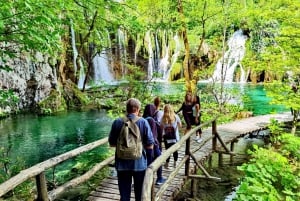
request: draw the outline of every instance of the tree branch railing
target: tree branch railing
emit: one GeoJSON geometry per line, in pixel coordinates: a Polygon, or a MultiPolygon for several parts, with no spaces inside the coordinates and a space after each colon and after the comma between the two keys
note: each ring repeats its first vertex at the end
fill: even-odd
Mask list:
{"type": "Polygon", "coordinates": [[[57,198],[63,192],[84,182],[90,178],[98,171],[107,166],[114,161],[114,155],[97,164],[91,169],[82,175],[71,180],[49,192],[47,191],[47,187],[45,173],[46,170],[55,166],[69,159],[76,157],[82,153],[90,151],[109,142],[107,137],[96,141],[80,147],[65,153],[42,162],[22,171],[8,180],[0,184],[0,198],[7,193],[15,188],[19,185],[32,178],[35,177],[36,180],[37,196],[36,200],[41,201],[51,201],[57,198]]]}
{"type": "Polygon", "coordinates": [[[160,156],[153,162],[147,167],[143,185],[142,200],[145,201],[153,201],[160,200],[167,188],[171,183],[173,179],[177,174],[181,168],[185,165],[185,176],[188,178],[198,178],[195,175],[191,176],[190,175],[189,161],[191,157],[194,160],[197,166],[204,171],[205,178],[219,180],[219,178],[213,177],[208,174],[200,163],[196,159],[193,154],[200,149],[209,140],[213,139],[213,150],[217,149],[216,148],[217,139],[216,135],[217,131],[216,126],[217,126],[216,121],[218,117],[216,117],[212,120],[204,123],[194,128],[189,131],[181,137],[180,141],[173,145],[168,149],[164,151],[162,155],[160,156]],[[169,176],[164,184],[160,186],[160,188],[155,195],[154,190],[154,176],[159,167],[161,167],[168,157],[170,157],[174,152],[179,150],[184,144],[186,143],[185,155],[176,167],[169,176]],[[199,145],[199,147],[195,149],[191,152],[190,147],[190,137],[199,129],[207,126],[211,124],[212,126],[212,136],[207,139],[199,145]]]}
{"type": "MultiPolygon", "coordinates": [[[[197,151],[208,141],[212,139],[213,143],[213,149],[215,152],[217,140],[221,140],[217,136],[216,123],[217,117],[212,120],[194,128],[187,132],[181,139],[181,140],[168,149],[164,151],[162,155],[155,160],[146,170],[143,188],[143,195],[142,200],[144,201],[157,200],[161,198],[174,177],[178,174],[179,170],[185,165],[185,176],[188,178],[198,178],[197,175],[190,175],[190,158],[195,161],[196,165],[204,172],[204,177],[210,179],[218,179],[218,178],[210,176],[196,159],[193,154],[197,151]],[[170,175],[166,181],[154,196],[154,174],[158,169],[166,160],[169,157],[176,151],[182,147],[185,142],[186,145],[185,155],[170,175]],[[212,125],[212,136],[206,139],[201,144],[200,142],[199,147],[191,151],[190,148],[190,138],[198,129],[211,125],[212,125]]],[[[0,198],[7,193],[11,191],[21,184],[32,178],[35,178],[37,192],[36,201],[52,201],[59,197],[63,192],[72,188],[86,181],[90,178],[97,172],[110,164],[114,161],[114,156],[112,156],[95,165],[91,169],[80,176],[75,178],[48,192],[47,187],[47,182],[45,174],[46,170],[47,170],[65,161],[75,157],[81,154],[92,150],[100,146],[108,143],[108,137],[104,138],[80,147],[42,162],[22,171],[8,180],[0,184],[0,198]]]]}

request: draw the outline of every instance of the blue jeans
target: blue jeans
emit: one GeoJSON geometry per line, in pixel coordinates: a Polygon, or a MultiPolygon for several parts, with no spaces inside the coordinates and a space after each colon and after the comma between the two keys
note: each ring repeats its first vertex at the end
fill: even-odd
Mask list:
{"type": "MultiPolygon", "coordinates": [[[[154,145],[154,146],[153,150],[146,150],[147,156],[147,166],[148,166],[157,158],[161,155],[161,151],[159,145],[154,145]]],[[[157,179],[161,179],[162,177],[162,166],[160,166],[157,171],[157,179]]]]}
{"type": "Polygon", "coordinates": [[[120,201],[130,201],[130,197],[132,184],[132,177],[134,181],[134,186],[135,200],[137,201],[141,201],[142,194],[142,190],[145,173],[145,171],[119,171],[117,172],[118,180],[118,185],[120,193],[120,201]]]}

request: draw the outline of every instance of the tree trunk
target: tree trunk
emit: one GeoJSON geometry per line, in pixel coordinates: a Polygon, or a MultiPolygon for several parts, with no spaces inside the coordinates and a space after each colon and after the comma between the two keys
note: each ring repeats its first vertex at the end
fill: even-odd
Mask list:
{"type": "Polygon", "coordinates": [[[187,33],[186,25],[184,21],[184,15],[182,3],[182,0],[178,0],[178,10],[180,17],[182,25],[181,31],[184,43],[185,49],[185,55],[183,63],[184,74],[186,86],[187,91],[191,91],[192,88],[191,83],[190,76],[189,65],[190,49],[188,40],[187,33]]]}
{"type": "Polygon", "coordinates": [[[197,56],[199,57],[202,55],[200,55],[202,48],[205,36],[205,26],[206,20],[204,16],[205,16],[205,13],[207,5],[207,1],[205,1],[203,6],[203,10],[201,18],[202,28],[202,32],[200,40],[200,42],[197,52],[197,56]]]}
{"type": "MultiPolygon", "coordinates": [[[[66,74],[66,69],[67,52],[68,47],[69,43],[69,32],[67,31],[66,32],[62,37],[62,51],[60,57],[60,62],[58,68],[58,81],[63,84],[64,83],[65,83],[67,75],[66,74]]],[[[65,29],[67,30],[67,28],[65,29]]]]}
{"type": "Polygon", "coordinates": [[[300,113],[300,111],[298,110],[296,110],[292,109],[293,115],[293,120],[292,125],[291,134],[295,135],[297,127],[298,117],[300,113]]]}

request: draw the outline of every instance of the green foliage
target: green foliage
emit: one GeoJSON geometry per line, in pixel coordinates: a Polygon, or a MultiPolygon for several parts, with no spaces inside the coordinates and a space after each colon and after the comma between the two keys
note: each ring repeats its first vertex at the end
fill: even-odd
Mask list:
{"type": "Polygon", "coordinates": [[[182,64],[178,62],[174,64],[171,70],[170,75],[170,79],[173,80],[174,80],[175,76],[180,75],[183,69],[182,66],[182,64]]]}
{"type": "Polygon", "coordinates": [[[299,189],[300,185],[299,170],[295,169],[289,162],[289,159],[275,152],[271,149],[267,150],[268,149],[259,148],[255,145],[254,151],[250,152],[251,156],[253,157],[248,164],[244,164],[238,169],[243,171],[245,175],[237,192],[237,196],[236,200],[270,200],[274,201],[281,200],[299,200],[300,198],[299,189]]]}
{"type": "Polygon", "coordinates": [[[291,134],[283,134],[280,136],[280,140],[282,144],[281,149],[279,150],[282,154],[283,155],[289,158],[297,160],[298,163],[300,159],[300,138],[291,134]]]}
{"type": "Polygon", "coordinates": [[[298,77],[294,80],[298,80],[296,82],[292,81],[285,81],[283,82],[279,81],[275,81],[269,84],[265,84],[265,88],[267,92],[267,96],[271,98],[272,101],[269,103],[274,104],[280,104],[292,109],[295,115],[293,115],[293,119],[292,132],[294,133],[296,129],[297,125],[297,122],[298,114],[300,110],[300,92],[298,89],[300,85],[299,84],[299,79],[298,77]]]}
{"type": "Polygon", "coordinates": [[[0,116],[3,115],[5,115],[5,111],[1,111],[3,110],[1,108],[6,109],[7,106],[12,111],[6,111],[9,113],[13,112],[17,112],[17,108],[19,100],[19,97],[15,95],[15,93],[11,90],[2,90],[0,89],[0,116]]]}
{"type": "MultiPolygon", "coordinates": [[[[12,157],[9,157],[10,152],[10,148],[8,147],[0,147],[0,183],[2,183],[20,172],[21,170],[25,169],[25,164],[24,160],[20,157],[18,157],[14,160],[10,159],[12,157]]],[[[7,200],[28,200],[33,194],[32,195],[33,184],[31,180],[29,180],[18,186],[11,193],[7,193],[10,198],[7,200]],[[10,196],[13,195],[12,197],[10,196]]]]}
{"type": "Polygon", "coordinates": [[[51,114],[63,111],[65,111],[67,107],[65,100],[59,92],[55,90],[53,90],[49,93],[51,94],[46,98],[38,103],[39,110],[38,113],[42,115],[51,115],[51,114]]]}
{"type": "Polygon", "coordinates": [[[278,120],[272,119],[271,118],[269,125],[268,123],[268,128],[270,131],[270,139],[273,144],[278,143],[280,139],[280,137],[283,131],[282,126],[283,124],[278,122],[278,120]]]}
{"type": "Polygon", "coordinates": [[[50,53],[50,54],[56,52],[60,47],[60,36],[62,28],[62,21],[58,14],[60,13],[59,10],[63,10],[63,1],[57,1],[51,0],[47,1],[31,0],[22,0],[18,1],[3,1],[0,6],[1,11],[0,14],[0,42],[1,44],[5,43],[6,45],[1,47],[0,50],[1,60],[5,62],[5,60],[16,56],[15,46],[17,45],[22,50],[28,51],[33,50],[50,53]]]}
{"type": "Polygon", "coordinates": [[[57,186],[61,185],[67,181],[68,181],[81,175],[82,175],[89,170],[98,163],[111,156],[115,153],[109,149],[108,151],[108,147],[101,147],[92,151],[84,153],[80,155],[73,160],[67,161],[53,168],[48,170],[46,174],[49,181],[50,182],[55,186],[57,186]]]}
{"type": "Polygon", "coordinates": [[[130,98],[136,98],[140,100],[142,104],[152,102],[152,94],[153,86],[156,84],[150,80],[146,81],[141,81],[139,80],[144,80],[146,76],[144,72],[140,70],[140,68],[136,66],[130,65],[127,66],[128,72],[127,74],[124,78],[124,82],[119,84],[118,88],[114,91],[119,96],[115,96],[115,98],[107,100],[105,102],[112,106],[108,111],[108,114],[112,117],[114,118],[121,115],[124,115],[125,111],[125,105],[126,101],[130,98]]]}

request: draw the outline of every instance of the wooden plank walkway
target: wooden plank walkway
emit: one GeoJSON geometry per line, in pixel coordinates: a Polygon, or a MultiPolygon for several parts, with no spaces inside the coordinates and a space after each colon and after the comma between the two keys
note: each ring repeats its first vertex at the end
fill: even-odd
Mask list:
{"type": "MultiPolygon", "coordinates": [[[[260,116],[252,117],[235,121],[230,123],[217,125],[217,131],[220,136],[225,144],[229,144],[237,139],[245,136],[248,134],[256,132],[265,129],[271,118],[273,118],[281,122],[286,122],[292,120],[292,116],[288,113],[283,113],[281,114],[266,115],[260,116]]],[[[120,199],[119,194],[116,174],[113,167],[112,169],[112,175],[105,179],[101,183],[96,190],[91,192],[89,197],[86,199],[89,201],[116,201],[120,199]]],[[[203,142],[199,143],[191,139],[191,150],[197,150],[200,145],[204,145],[198,151],[193,154],[197,160],[202,162],[206,160],[213,152],[212,147],[212,140],[207,140],[212,134],[212,128],[210,127],[203,130],[202,136],[203,142]]],[[[168,187],[164,194],[160,200],[172,200],[181,189],[184,184],[186,180],[185,171],[183,166],[172,182],[168,187]]],[[[185,146],[182,146],[179,150],[179,158],[177,162],[178,164],[185,155],[185,146]]],[[[172,172],[173,168],[165,169],[163,167],[163,176],[167,178],[172,172]]],[[[195,163],[191,159],[190,171],[194,172],[195,163]]],[[[160,186],[155,186],[155,192],[157,192],[160,186]]],[[[170,165],[174,164],[173,163],[173,157],[171,157],[170,165]]],[[[134,201],[134,194],[132,190],[131,196],[134,201]]]]}

